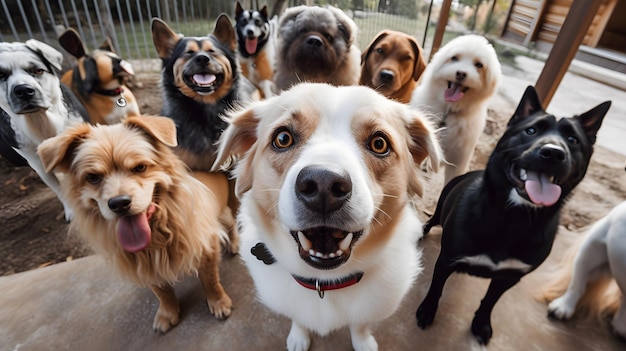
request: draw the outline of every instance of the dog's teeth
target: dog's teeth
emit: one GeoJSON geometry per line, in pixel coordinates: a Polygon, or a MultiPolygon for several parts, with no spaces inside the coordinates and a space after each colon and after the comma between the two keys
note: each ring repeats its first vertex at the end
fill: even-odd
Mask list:
{"type": "Polygon", "coordinates": [[[315,251],[313,249],[309,249],[308,252],[310,256],[315,256],[315,251]]]}
{"type": "Polygon", "coordinates": [[[335,258],[336,257],[335,253],[330,253],[328,256],[331,258],[335,258]]]}
{"type": "Polygon", "coordinates": [[[350,233],[339,243],[339,249],[343,251],[347,251],[349,248],[352,241],[353,235],[354,234],[350,233]]]}
{"type": "Polygon", "coordinates": [[[301,231],[298,231],[298,237],[300,244],[304,251],[310,251],[312,247],[312,244],[305,236],[301,231]]]}
{"type": "Polygon", "coordinates": [[[526,181],[527,179],[527,171],[525,169],[521,169],[520,172],[520,178],[522,181],[526,181]]]}
{"type": "Polygon", "coordinates": [[[315,256],[319,258],[323,258],[324,255],[320,252],[315,252],[315,256]]]}
{"type": "Polygon", "coordinates": [[[554,176],[550,176],[549,179],[550,183],[554,183],[555,179],[555,177],[554,176]]]}
{"type": "Polygon", "coordinates": [[[337,250],[335,253],[336,256],[339,257],[343,255],[343,251],[341,250],[337,250]]]}

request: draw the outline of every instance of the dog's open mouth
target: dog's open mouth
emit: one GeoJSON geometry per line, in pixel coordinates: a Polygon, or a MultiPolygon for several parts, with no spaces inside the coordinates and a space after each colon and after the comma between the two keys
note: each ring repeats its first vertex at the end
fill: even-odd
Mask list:
{"type": "Polygon", "coordinates": [[[509,173],[509,178],[515,185],[516,190],[519,195],[537,205],[546,206],[552,206],[558,201],[561,195],[562,191],[557,179],[552,175],[548,173],[535,171],[522,168],[516,165],[511,165],[509,173]]]}
{"type": "Polygon", "coordinates": [[[156,204],[152,203],[145,212],[133,215],[124,216],[120,218],[117,227],[117,238],[119,243],[124,250],[132,253],[140,251],[146,248],[151,243],[151,230],[149,221],[156,208],[156,204]]]}
{"type": "Polygon", "coordinates": [[[346,262],[350,257],[353,245],[362,235],[363,231],[349,232],[334,228],[328,227],[316,227],[298,231],[291,231],[292,236],[298,244],[300,257],[308,264],[315,268],[322,269],[334,269],[346,262]]]}
{"type": "Polygon", "coordinates": [[[258,39],[257,37],[249,36],[247,36],[245,41],[245,45],[246,51],[249,55],[253,55],[255,54],[257,49],[258,39]]]}
{"type": "Polygon", "coordinates": [[[454,102],[458,101],[463,98],[464,94],[470,89],[456,82],[448,81],[448,88],[445,90],[444,97],[447,102],[454,102]]]}
{"type": "Polygon", "coordinates": [[[207,95],[212,93],[222,84],[224,77],[221,73],[200,72],[198,73],[192,74],[185,77],[186,84],[199,94],[203,95],[207,95]]]}

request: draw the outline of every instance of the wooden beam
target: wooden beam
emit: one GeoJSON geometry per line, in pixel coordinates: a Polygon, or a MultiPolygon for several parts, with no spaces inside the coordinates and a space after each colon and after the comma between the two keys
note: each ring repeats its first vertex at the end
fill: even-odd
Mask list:
{"type": "Polygon", "coordinates": [[[536,13],[530,25],[529,30],[524,40],[523,45],[528,47],[531,41],[534,41],[535,36],[538,29],[543,20],[543,16],[547,2],[546,0],[540,0],[537,5],[536,13]]]}
{"type": "Polygon", "coordinates": [[[602,1],[594,0],[574,0],[562,26],[541,73],[535,85],[539,98],[545,108],[548,106],[577,51],[584,38],[593,19],[602,1]]]}
{"type": "Polygon", "coordinates": [[[441,45],[446,26],[448,21],[451,4],[452,0],[443,0],[437,22],[437,25],[433,40],[431,49],[429,57],[429,63],[434,54],[438,51],[441,45]]]}

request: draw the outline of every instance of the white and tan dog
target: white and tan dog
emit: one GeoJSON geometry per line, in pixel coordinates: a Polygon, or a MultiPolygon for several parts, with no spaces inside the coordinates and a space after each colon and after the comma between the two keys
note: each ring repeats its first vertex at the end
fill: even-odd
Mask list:
{"type": "Polygon", "coordinates": [[[377,344],[370,331],[371,324],[389,317],[396,309],[422,269],[420,263],[421,254],[416,244],[421,228],[411,200],[422,192],[418,165],[428,157],[436,169],[440,159],[440,151],[429,121],[406,105],[390,100],[366,87],[334,87],[328,84],[302,83],[276,97],[260,102],[234,114],[220,141],[216,167],[233,155],[242,156],[235,169],[237,193],[241,200],[238,224],[242,241],[242,256],[253,278],[260,300],[272,310],[291,319],[292,325],[287,341],[288,350],[309,350],[311,331],[324,335],[338,328],[349,326],[354,350],[376,350],[377,344]]]}
{"type": "Polygon", "coordinates": [[[478,140],[485,127],[489,99],[494,95],[501,77],[501,67],[494,48],[484,37],[477,35],[465,35],[453,39],[438,51],[427,66],[411,99],[410,105],[424,110],[432,114],[438,126],[442,127],[440,139],[446,161],[445,174],[445,185],[453,178],[466,172],[478,140]]]}

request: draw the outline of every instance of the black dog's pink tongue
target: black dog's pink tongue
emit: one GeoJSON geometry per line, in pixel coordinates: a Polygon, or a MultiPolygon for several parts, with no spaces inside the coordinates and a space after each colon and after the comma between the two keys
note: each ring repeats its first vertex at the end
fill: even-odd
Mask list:
{"type": "Polygon", "coordinates": [[[150,244],[151,238],[151,230],[149,220],[155,209],[155,207],[153,203],[146,212],[131,216],[126,216],[121,218],[118,223],[117,232],[117,237],[120,244],[124,250],[132,253],[143,250],[150,244]]]}
{"type": "Polygon", "coordinates": [[[257,45],[257,38],[252,39],[248,38],[246,38],[246,42],[245,44],[247,53],[251,55],[255,54],[256,53],[257,45]]]}
{"type": "Polygon", "coordinates": [[[458,101],[463,98],[464,94],[462,90],[462,86],[454,82],[452,82],[449,87],[445,90],[444,97],[447,102],[454,102],[458,101]]]}
{"type": "Polygon", "coordinates": [[[538,205],[551,206],[557,202],[560,197],[562,191],[561,187],[551,182],[547,174],[530,171],[527,171],[527,179],[525,182],[525,189],[531,201],[538,205]]]}

